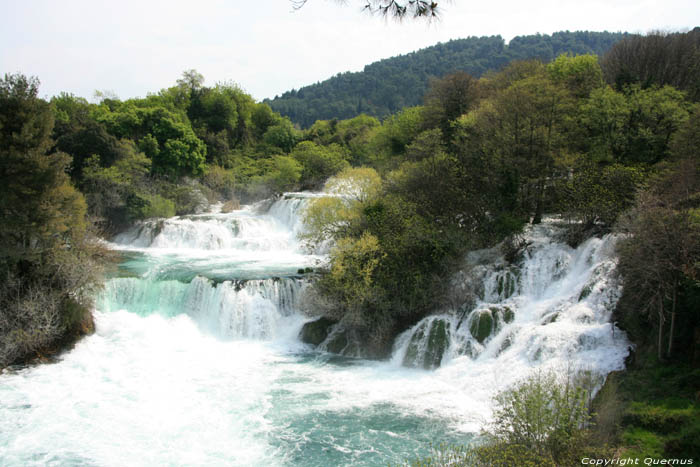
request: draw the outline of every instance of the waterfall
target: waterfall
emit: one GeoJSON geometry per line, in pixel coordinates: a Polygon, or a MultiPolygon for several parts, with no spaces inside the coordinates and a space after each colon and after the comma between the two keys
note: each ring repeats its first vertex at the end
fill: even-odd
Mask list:
{"type": "Polygon", "coordinates": [[[204,329],[211,333],[223,337],[265,339],[275,337],[280,319],[292,315],[296,310],[299,296],[306,283],[302,279],[288,278],[242,281],[226,281],[217,284],[198,275],[189,284],[173,280],[154,280],[138,278],[116,278],[108,281],[102,294],[98,297],[97,308],[104,312],[112,312],[124,309],[144,316],[155,313],[165,316],[172,317],[183,313],[188,315],[204,329]]]}
{"type": "Polygon", "coordinates": [[[298,274],[323,261],[323,257],[307,253],[297,238],[303,227],[302,219],[303,211],[314,194],[288,193],[271,202],[248,207],[226,214],[214,213],[144,221],[116,237],[111,246],[124,255],[120,277],[111,278],[97,299],[97,309],[106,313],[124,310],[144,316],[156,314],[170,318],[184,313],[197,323],[200,328],[216,336],[230,338],[274,339],[284,318],[297,314],[299,297],[308,280],[298,274]]]}
{"type": "Polygon", "coordinates": [[[563,231],[556,219],[547,219],[542,224],[529,227],[524,236],[527,246],[520,260],[509,265],[496,249],[474,252],[467,259],[466,271],[456,279],[455,287],[466,287],[465,281],[477,282],[475,297],[461,307],[425,318],[396,339],[392,359],[393,364],[413,367],[432,368],[451,365],[490,368],[509,368],[508,375],[523,375],[533,366],[571,367],[591,369],[602,375],[621,368],[628,353],[628,343],[624,334],[610,322],[612,312],[620,295],[621,285],[616,274],[615,235],[589,239],[575,249],[558,240],[563,231]]]}
{"type": "Polygon", "coordinates": [[[469,443],[490,415],[489,405],[494,394],[538,365],[585,364],[600,374],[622,367],[628,341],[609,321],[621,287],[615,278],[614,237],[591,239],[575,250],[555,241],[561,228],[551,219],[525,233],[529,246],[517,264],[507,264],[497,249],[471,253],[465,267],[452,281],[456,296],[472,297],[461,305],[425,318],[396,339],[392,361],[378,362],[336,355],[361,355],[360,339],[336,325],[317,351],[299,341],[298,334],[309,319],[302,314],[303,294],[315,275],[306,273],[328,260],[320,251],[309,251],[298,239],[303,211],[315,194],[294,193],[228,213],[213,213],[145,221],[107,243],[122,259],[96,300],[96,332],[77,343],[54,364],[15,369],[0,375],[0,464],[4,466],[47,465],[103,465],[366,466],[396,464],[428,454],[431,441],[457,445],[469,443]]]}

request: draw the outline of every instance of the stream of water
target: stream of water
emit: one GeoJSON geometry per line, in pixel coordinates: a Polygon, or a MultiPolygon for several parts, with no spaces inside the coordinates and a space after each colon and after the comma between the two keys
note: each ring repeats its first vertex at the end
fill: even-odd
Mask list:
{"type": "Polygon", "coordinates": [[[591,239],[575,250],[554,240],[559,229],[552,220],[525,233],[531,244],[520,266],[508,267],[493,251],[477,252],[469,257],[470,278],[482,284],[475,304],[468,309],[437,312],[397,338],[392,359],[379,362],[326,354],[300,342],[299,330],[310,319],[300,311],[300,300],[311,278],[299,270],[318,267],[327,257],[307,251],[296,237],[303,227],[300,215],[313,194],[288,194],[273,202],[249,207],[226,214],[216,213],[146,222],[116,237],[109,245],[123,256],[119,269],[96,300],[96,331],[53,363],[9,370],[0,376],[0,465],[115,466],[197,465],[284,466],[388,465],[429,453],[429,443],[468,443],[489,415],[492,395],[537,367],[584,367],[602,375],[622,367],[627,351],[627,339],[608,322],[620,288],[614,276],[613,238],[591,239]],[[429,329],[440,321],[448,342],[436,365],[424,365],[429,329]]]}

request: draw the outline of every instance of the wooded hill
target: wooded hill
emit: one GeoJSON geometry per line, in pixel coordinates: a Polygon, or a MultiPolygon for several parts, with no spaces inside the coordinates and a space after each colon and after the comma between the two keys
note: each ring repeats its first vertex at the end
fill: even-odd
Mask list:
{"type": "Polygon", "coordinates": [[[464,71],[477,78],[492,70],[498,70],[513,60],[538,59],[547,63],[563,53],[604,55],[614,43],[629,35],[625,33],[595,32],[582,31],[574,32],[566,31],[547,35],[516,36],[507,44],[501,36],[475,37],[453,40],[407,54],[378,61],[366,66],[362,72],[345,72],[319,83],[286,92],[281,96],[266,101],[273,109],[304,128],[311,126],[316,120],[333,119],[348,119],[363,113],[382,119],[404,108],[421,104],[431,78],[439,78],[456,71],[464,71]]]}

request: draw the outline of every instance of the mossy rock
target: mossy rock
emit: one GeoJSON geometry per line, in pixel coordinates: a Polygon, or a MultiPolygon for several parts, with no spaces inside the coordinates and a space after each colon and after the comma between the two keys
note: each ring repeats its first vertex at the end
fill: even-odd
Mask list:
{"type": "Polygon", "coordinates": [[[415,332],[411,338],[408,345],[402,364],[404,367],[414,368],[419,366],[418,359],[419,350],[420,342],[424,339],[425,333],[425,324],[422,324],[415,332]]]}
{"type": "Polygon", "coordinates": [[[435,319],[430,324],[428,330],[428,323],[423,323],[415,332],[410,341],[405,355],[402,364],[408,367],[422,367],[425,369],[433,369],[439,367],[443,357],[449,346],[450,340],[450,332],[448,324],[444,319],[435,319]],[[427,331],[427,342],[425,343],[426,333],[427,331]],[[424,341],[425,345],[421,345],[424,341]]]}
{"type": "Polygon", "coordinates": [[[473,313],[470,323],[470,331],[472,335],[479,343],[483,343],[491,334],[494,328],[494,319],[491,310],[480,310],[473,313]]]}
{"type": "Polygon", "coordinates": [[[509,307],[508,306],[504,306],[501,311],[502,317],[504,322],[506,323],[510,323],[514,320],[515,316],[515,314],[513,310],[509,307]]]}
{"type": "Polygon", "coordinates": [[[428,337],[428,347],[427,347],[423,363],[423,367],[426,369],[430,369],[439,367],[443,357],[449,345],[450,339],[450,332],[446,322],[443,319],[433,320],[428,337]]]}
{"type": "Polygon", "coordinates": [[[300,332],[300,338],[303,342],[317,346],[327,339],[330,333],[332,326],[337,323],[333,321],[322,317],[320,319],[310,322],[304,324],[300,332]]]}
{"type": "Polygon", "coordinates": [[[587,298],[591,293],[592,291],[592,285],[589,284],[584,287],[581,291],[579,295],[578,300],[580,302],[587,298]]]}
{"type": "Polygon", "coordinates": [[[553,313],[550,315],[546,316],[542,323],[542,325],[545,325],[550,324],[556,322],[559,316],[559,313],[553,313]]]}
{"type": "Polygon", "coordinates": [[[509,298],[514,295],[518,278],[517,275],[510,271],[508,271],[503,275],[499,276],[497,283],[497,290],[498,296],[504,299],[509,298]]]}
{"type": "Polygon", "coordinates": [[[479,353],[474,347],[471,341],[467,341],[462,343],[457,350],[458,355],[464,355],[468,356],[473,359],[477,357],[479,353]]]}
{"type": "Polygon", "coordinates": [[[500,346],[498,351],[498,355],[499,355],[506,351],[513,343],[513,335],[509,334],[503,340],[500,346]]]}
{"type": "Polygon", "coordinates": [[[342,354],[348,345],[348,337],[346,331],[339,331],[332,335],[332,337],[327,341],[325,345],[325,349],[329,352],[338,354],[342,354]]]}

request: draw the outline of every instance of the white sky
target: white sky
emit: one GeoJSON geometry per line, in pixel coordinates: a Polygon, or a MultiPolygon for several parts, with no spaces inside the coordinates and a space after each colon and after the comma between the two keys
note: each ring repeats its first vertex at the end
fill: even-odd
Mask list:
{"type": "Polygon", "coordinates": [[[233,81],[259,100],[326,79],[340,72],[361,70],[366,64],[450,40],[472,36],[500,35],[507,40],[519,35],[571,30],[646,32],[653,29],[684,30],[700,25],[700,1],[696,0],[485,0],[454,0],[444,4],[440,22],[408,21],[400,24],[369,16],[361,11],[363,0],[347,0],[344,6],[333,0],[310,0],[302,10],[293,12],[289,0],[0,0],[0,73],[19,72],[40,77],[40,96],[47,97],[64,91],[91,99],[95,90],[112,91],[122,99],[140,96],[174,85],[184,70],[193,68],[204,75],[206,86],[222,81],[233,81]]]}

